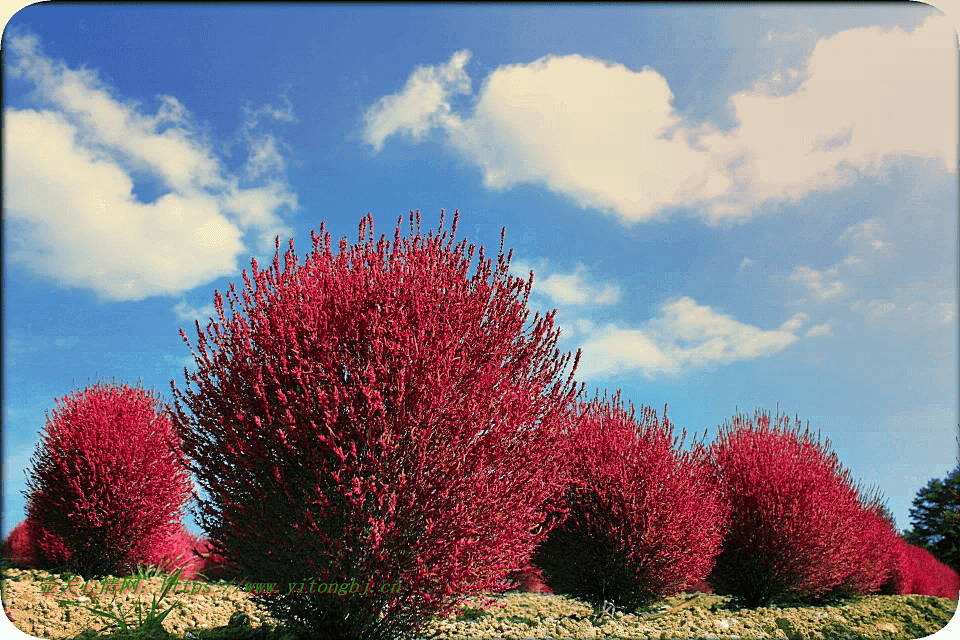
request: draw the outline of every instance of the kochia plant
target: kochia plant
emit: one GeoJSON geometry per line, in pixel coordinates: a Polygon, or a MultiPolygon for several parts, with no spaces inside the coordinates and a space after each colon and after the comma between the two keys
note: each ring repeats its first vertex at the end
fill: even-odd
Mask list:
{"type": "Polygon", "coordinates": [[[27,569],[37,569],[36,551],[31,523],[29,520],[24,520],[15,527],[4,541],[2,547],[3,558],[9,561],[15,567],[27,569]]]}
{"type": "MultiPolygon", "coordinates": [[[[720,481],[731,504],[731,528],[724,539],[722,551],[708,580],[716,593],[736,596],[748,606],[759,606],[780,598],[809,599],[824,595],[857,571],[864,548],[861,534],[866,520],[858,489],[829,448],[829,440],[822,445],[807,429],[800,433],[799,419],[792,430],[786,416],[778,416],[772,426],[769,415],[757,411],[756,425],[744,416],[737,416],[716,437],[709,450],[708,463],[720,481]]],[[[853,580],[853,584],[874,587],[875,575],[872,571],[853,580]]]]}
{"type": "Polygon", "coordinates": [[[893,572],[899,557],[897,547],[900,541],[892,516],[884,505],[879,492],[872,497],[862,499],[860,516],[854,521],[855,562],[853,571],[827,593],[832,596],[847,597],[880,593],[884,587],[895,580],[893,572]]]}
{"type": "Polygon", "coordinates": [[[506,589],[505,576],[522,565],[542,536],[532,532],[544,519],[540,506],[559,491],[566,463],[557,444],[563,424],[561,417],[577,394],[571,378],[557,379],[571,356],[560,357],[552,312],[525,331],[526,303],[532,283],[506,276],[510,259],[501,251],[493,278],[482,248],[475,276],[467,277],[475,246],[464,259],[466,240],[451,250],[452,236],[420,236],[419,215],[416,236],[401,243],[399,224],[392,245],[382,237],[375,246],[370,216],[360,224],[361,243],[369,221],[370,240],[350,247],[344,238],[335,256],[323,226],[305,263],[299,266],[291,241],[281,270],[279,240],[271,271],[261,271],[254,259],[252,281],[244,270],[244,319],[233,304],[241,300],[231,284],[231,319],[227,320],[219,291],[214,296],[219,322],[211,320],[206,333],[217,348],[211,348],[198,322],[198,372],[187,377],[187,391],[173,390],[192,415],[177,400],[176,426],[193,471],[211,499],[199,500],[200,520],[228,574],[279,583],[357,583],[352,595],[264,594],[254,596],[277,618],[313,637],[373,638],[412,635],[428,615],[444,615],[463,596],[506,589]],[[380,586],[400,584],[384,594],[380,586]]]}
{"type": "Polygon", "coordinates": [[[899,569],[900,579],[897,585],[897,593],[926,595],[957,600],[960,593],[960,579],[956,571],[937,559],[927,550],[902,541],[901,565],[899,569]]]}
{"type": "Polygon", "coordinates": [[[89,579],[110,574],[121,575],[139,564],[155,564],[162,556],[164,543],[179,529],[183,506],[190,493],[190,481],[166,411],[157,411],[156,400],[141,389],[98,384],[73,397],[65,397],[46,424],[44,438],[35,454],[28,484],[27,517],[36,536],[37,560],[44,568],[61,567],[89,579]]]}
{"type": "Polygon", "coordinates": [[[618,391],[611,405],[597,401],[579,404],[581,412],[570,440],[575,449],[571,481],[562,503],[569,512],[537,550],[531,561],[542,569],[547,585],[557,593],[569,594],[599,607],[607,601],[627,611],[677,593],[707,576],[720,549],[728,508],[712,475],[698,462],[703,450],[696,441],[692,449],[681,453],[665,412],[661,422],[653,409],[644,408],[642,420],[637,424],[632,407],[629,415],[620,405],[618,391]]]}

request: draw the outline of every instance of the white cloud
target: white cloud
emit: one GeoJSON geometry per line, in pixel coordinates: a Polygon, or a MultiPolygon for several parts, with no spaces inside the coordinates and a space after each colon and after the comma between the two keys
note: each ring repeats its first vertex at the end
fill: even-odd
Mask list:
{"type": "Polygon", "coordinates": [[[586,267],[578,263],[576,271],[571,274],[552,273],[544,279],[539,280],[535,278],[535,288],[556,303],[570,305],[583,305],[588,304],[601,305],[618,303],[620,296],[620,289],[617,285],[590,286],[585,275],[586,267]]]}
{"type": "MultiPolygon", "coordinates": [[[[27,79],[37,86],[36,96],[47,108],[41,110],[5,108],[4,151],[18,162],[5,164],[5,214],[17,232],[11,258],[64,285],[89,288],[106,300],[134,301],[155,295],[173,295],[235,272],[237,256],[248,251],[241,240],[246,230],[258,231],[262,249],[275,236],[292,234],[276,215],[280,207],[296,208],[298,202],[282,175],[284,165],[272,137],[247,134],[252,154],[241,174],[264,182],[254,186],[227,172],[190,119],[187,109],[172,96],[161,96],[156,115],[145,114],[136,103],[123,102],[89,70],[76,71],[43,56],[36,36],[14,35],[7,40],[11,76],[27,79]],[[162,186],[163,193],[150,202],[140,201],[134,191],[135,181],[147,177],[162,186]]],[[[284,114],[270,107],[266,115],[284,114]]]]}
{"type": "Polygon", "coordinates": [[[454,54],[448,64],[435,67],[431,66],[418,67],[410,77],[402,93],[383,97],[365,116],[366,125],[365,138],[377,151],[381,151],[385,138],[404,130],[418,140],[430,129],[436,126],[456,128],[457,124],[455,116],[451,116],[449,96],[459,94],[470,94],[472,83],[463,68],[471,57],[471,52],[464,50],[454,54]]]}
{"type": "Polygon", "coordinates": [[[552,304],[567,305],[609,305],[619,303],[621,295],[620,286],[613,284],[601,284],[589,281],[587,267],[578,261],[574,273],[566,274],[548,271],[547,262],[542,260],[537,267],[523,260],[512,260],[509,274],[527,281],[530,271],[534,271],[534,283],[531,292],[549,298],[552,304]]]}
{"type": "Polygon", "coordinates": [[[831,327],[829,323],[822,324],[816,325],[806,331],[803,337],[823,337],[832,335],[831,327]]]}
{"type": "Polygon", "coordinates": [[[897,319],[916,329],[916,323],[947,325],[956,318],[956,299],[955,280],[945,272],[941,256],[957,253],[955,242],[940,246],[929,243],[938,231],[938,216],[911,216],[909,210],[902,220],[883,221],[873,218],[851,225],[837,238],[837,242],[851,245],[850,251],[843,259],[821,271],[805,265],[795,267],[788,277],[789,281],[799,284],[809,296],[792,300],[789,304],[798,305],[813,301],[818,304],[842,303],[851,311],[872,322],[888,319],[897,319]]]}
{"type": "MultiPolygon", "coordinates": [[[[188,304],[183,300],[172,309],[179,320],[192,322],[199,321],[201,327],[205,327],[211,318],[217,321],[218,317],[214,304],[209,304],[197,309],[188,304]]],[[[227,315],[230,315],[228,310],[227,315]]]]}
{"type": "Polygon", "coordinates": [[[838,274],[837,265],[825,271],[819,271],[807,266],[797,266],[790,276],[790,280],[802,284],[817,300],[824,301],[836,296],[844,292],[844,285],[840,280],[835,279],[838,274]]]}
{"type": "Polygon", "coordinates": [[[684,121],[671,105],[673,94],[664,77],[650,68],[635,72],[622,65],[570,55],[499,67],[484,81],[471,116],[453,113],[448,98],[455,93],[469,93],[470,80],[463,69],[470,52],[458,51],[445,66],[417,68],[402,92],[382,98],[367,114],[366,140],[379,151],[388,136],[405,131],[420,140],[434,126],[445,131],[451,145],[482,171],[486,187],[501,190],[520,184],[540,184],[574,199],[582,206],[612,212],[628,224],[659,218],[665,209],[678,206],[697,207],[710,223],[747,218],[762,201],[796,199],[816,190],[842,188],[860,172],[879,174],[887,161],[902,155],[941,159],[948,171],[956,172],[957,104],[956,36],[946,16],[932,16],[912,32],[874,28],[848,30],[818,41],[805,70],[787,74],[800,81],[791,93],[779,96],[763,83],[730,98],[739,126],[727,133],[684,121]]]}
{"type": "Polygon", "coordinates": [[[699,305],[688,296],[663,303],[659,316],[649,321],[645,328],[622,328],[611,324],[598,328],[587,325],[592,331],[580,340],[583,353],[578,374],[585,378],[634,371],[648,378],[661,374],[676,376],[689,368],[701,368],[770,356],[783,350],[799,339],[792,331],[809,318],[806,314],[797,314],[777,330],[765,330],[739,322],[728,315],[716,312],[707,306],[699,305]]]}
{"type": "Polygon", "coordinates": [[[794,331],[799,328],[811,318],[808,313],[800,312],[791,317],[790,319],[781,325],[781,329],[787,331],[794,331]]]}
{"type": "Polygon", "coordinates": [[[750,265],[753,261],[748,257],[744,257],[740,264],[738,268],[738,272],[741,272],[750,265]]]}

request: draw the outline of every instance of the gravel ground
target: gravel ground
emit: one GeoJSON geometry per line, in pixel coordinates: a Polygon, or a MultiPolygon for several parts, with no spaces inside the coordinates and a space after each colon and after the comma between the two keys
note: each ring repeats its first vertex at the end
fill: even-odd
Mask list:
{"type": "MultiPolygon", "coordinates": [[[[590,606],[563,596],[512,592],[497,598],[498,602],[484,609],[477,606],[478,599],[470,599],[461,604],[456,615],[427,623],[423,638],[453,640],[457,638],[521,640],[529,639],[673,639],[708,638],[732,640],[770,638],[786,639],[835,638],[877,640],[924,638],[943,628],[955,614],[957,601],[925,596],[869,596],[835,606],[811,607],[773,607],[737,610],[731,607],[729,598],[704,594],[680,594],[642,612],[630,613],[608,611],[593,619],[590,606]]],[[[64,608],[56,601],[65,597],[55,587],[53,593],[43,594],[41,581],[55,577],[46,572],[10,569],[4,581],[3,605],[14,625],[30,635],[46,638],[72,638],[85,628],[103,629],[108,621],[76,606],[64,608]]],[[[211,594],[179,594],[173,599],[182,603],[164,620],[164,628],[179,635],[190,629],[226,626],[234,613],[245,612],[254,626],[277,623],[251,602],[247,593],[231,589],[226,595],[213,584],[211,594]]],[[[136,604],[138,597],[126,592],[115,597],[96,593],[81,603],[108,610],[113,606],[127,613],[136,604]]],[[[139,600],[147,604],[163,590],[162,577],[141,581],[139,600]]],[[[71,596],[73,602],[85,596],[71,596]]]]}

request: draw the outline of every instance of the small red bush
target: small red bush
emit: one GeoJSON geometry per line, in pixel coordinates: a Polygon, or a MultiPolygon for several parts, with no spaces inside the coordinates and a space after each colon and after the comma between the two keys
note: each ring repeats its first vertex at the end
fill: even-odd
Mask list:
{"type": "Polygon", "coordinates": [[[951,568],[938,560],[928,550],[904,542],[904,571],[910,578],[908,582],[902,586],[904,593],[933,596],[957,600],[960,595],[960,576],[951,568]]]}
{"type": "Polygon", "coordinates": [[[37,569],[36,551],[33,541],[33,536],[29,520],[24,520],[12,530],[3,544],[2,551],[4,557],[15,567],[25,569],[37,569]]]}
{"type": "Polygon", "coordinates": [[[195,537],[184,529],[180,528],[161,545],[154,549],[152,555],[148,560],[147,565],[158,567],[166,573],[173,573],[178,569],[182,569],[179,578],[183,580],[193,580],[207,567],[207,561],[199,554],[204,545],[195,537]]]}
{"type": "MultiPolygon", "coordinates": [[[[737,416],[720,433],[711,446],[708,459],[732,506],[731,527],[723,542],[723,549],[708,580],[718,594],[733,595],[749,606],[761,606],[779,598],[814,599],[825,594],[856,572],[864,550],[860,546],[861,534],[869,537],[875,529],[867,528],[860,496],[847,471],[842,469],[835,454],[829,452],[829,441],[822,445],[806,429],[801,433],[798,419],[795,429],[790,429],[787,416],[779,417],[771,428],[770,415],[757,412],[756,425],[745,416],[737,416]]],[[[873,584],[877,576],[872,568],[851,582],[857,586],[873,584]]]]}
{"type": "Polygon", "coordinates": [[[889,576],[879,590],[879,594],[888,595],[909,594],[912,586],[912,564],[908,559],[907,544],[899,534],[892,547],[889,576]]]}
{"type": "Polygon", "coordinates": [[[149,564],[180,526],[183,505],[190,494],[190,481],[166,412],[157,413],[155,398],[138,387],[97,385],[73,397],[65,397],[48,421],[28,482],[27,518],[39,527],[36,542],[42,565],[65,565],[65,569],[89,579],[106,575],[126,575],[139,564],[149,564]]]}
{"type": "Polygon", "coordinates": [[[202,563],[199,567],[198,572],[206,579],[210,581],[216,581],[222,579],[229,579],[228,575],[224,568],[225,563],[224,558],[216,553],[213,545],[207,536],[203,536],[197,542],[195,549],[195,555],[200,559],[202,563]]]}
{"type": "Polygon", "coordinates": [[[631,610],[680,591],[706,577],[720,548],[728,509],[712,476],[701,466],[699,443],[690,451],[680,453],[665,415],[660,423],[654,410],[644,407],[642,422],[636,422],[632,407],[629,415],[620,405],[618,392],[611,404],[597,400],[579,405],[581,412],[569,441],[574,450],[571,477],[562,505],[567,512],[535,551],[532,561],[543,570],[546,584],[557,593],[569,594],[599,607],[607,600],[623,610],[631,610]]]}
{"type": "Polygon", "coordinates": [[[527,563],[520,571],[511,572],[508,576],[508,580],[512,582],[519,582],[515,590],[520,593],[530,593],[551,594],[555,593],[542,581],[542,571],[531,563],[527,563]]]}

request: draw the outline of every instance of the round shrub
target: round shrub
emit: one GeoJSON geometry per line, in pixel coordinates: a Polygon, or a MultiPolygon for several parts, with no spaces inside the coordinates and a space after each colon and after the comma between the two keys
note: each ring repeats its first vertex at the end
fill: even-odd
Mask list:
{"type": "Polygon", "coordinates": [[[652,409],[644,408],[642,420],[638,425],[632,407],[629,415],[619,404],[619,392],[611,405],[597,401],[580,405],[581,412],[570,441],[575,450],[571,479],[561,505],[565,512],[531,559],[543,572],[545,583],[556,592],[571,595],[599,608],[606,601],[628,611],[677,593],[707,577],[721,544],[728,508],[715,481],[699,460],[699,442],[690,451],[680,452],[665,410],[662,423],[652,409]]]}
{"type": "Polygon", "coordinates": [[[940,597],[957,600],[960,595],[960,579],[956,571],[937,559],[928,550],[904,542],[905,551],[904,555],[905,571],[910,577],[907,593],[940,597]]]}
{"type": "Polygon", "coordinates": [[[510,573],[507,579],[512,582],[517,582],[516,591],[520,593],[532,593],[553,594],[553,592],[542,580],[542,571],[533,564],[528,562],[522,569],[510,573]]]}
{"type": "Polygon", "coordinates": [[[854,533],[855,548],[859,550],[854,556],[855,563],[853,571],[828,591],[826,595],[843,598],[882,593],[885,585],[896,579],[892,572],[899,557],[897,546],[901,540],[892,517],[878,494],[863,502],[860,517],[855,520],[854,533]]]}
{"type": "Polygon", "coordinates": [[[33,541],[34,534],[31,530],[31,524],[29,520],[23,520],[10,533],[2,546],[3,557],[14,567],[25,569],[37,569],[36,552],[33,541]]]}
{"type": "MultiPolygon", "coordinates": [[[[829,441],[823,444],[806,429],[801,433],[799,421],[790,429],[788,417],[778,417],[772,425],[769,415],[757,411],[756,424],[744,416],[737,416],[721,430],[709,449],[707,461],[719,481],[732,507],[729,530],[708,581],[717,594],[736,596],[748,606],[763,606],[776,599],[814,599],[825,594],[854,573],[861,562],[860,536],[867,522],[858,489],[829,448],[829,441]]],[[[875,576],[865,576],[870,585],[875,576]]]]}
{"type": "Polygon", "coordinates": [[[881,586],[878,593],[882,595],[898,595],[909,594],[912,586],[912,564],[908,558],[907,544],[902,536],[898,535],[896,540],[892,546],[892,556],[889,568],[890,570],[888,578],[881,586]]]}
{"type": "Polygon", "coordinates": [[[158,567],[165,573],[172,573],[180,569],[179,579],[190,580],[197,578],[208,567],[208,562],[201,554],[204,544],[183,528],[180,528],[153,551],[153,557],[149,559],[148,565],[158,567]]]}
{"type": "Polygon", "coordinates": [[[129,573],[139,564],[149,564],[158,559],[158,551],[180,526],[183,505],[190,493],[190,481],[166,412],[157,413],[156,400],[139,388],[98,384],[74,396],[64,398],[47,422],[44,436],[33,459],[28,481],[27,516],[38,528],[36,542],[40,564],[60,567],[89,579],[129,573]]]}
{"type": "Polygon", "coordinates": [[[187,391],[177,391],[175,424],[195,476],[211,498],[199,501],[199,519],[228,576],[282,583],[356,584],[361,591],[343,595],[259,594],[253,597],[277,619],[308,637],[398,638],[415,633],[429,616],[447,614],[464,596],[509,588],[504,578],[522,564],[542,537],[533,532],[543,521],[542,504],[559,491],[566,462],[554,442],[560,439],[563,414],[576,395],[571,379],[557,378],[571,356],[560,357],[552,312],[525,331],[527,297],[533,282],[507,277],[509,263],[501,249],[495,273],[482,251],[474,278],[468,278],[474,247],[442,245],[448,235],[421,237],[418,216],[417,236],[401,243],[399,224],[391,247],[384,237],[374,246],[370,216],[360,225],[360,244],[349,247],[344,238],[335,257],[323,225],[305,264],[299,265],[291,242],[281,269],[279,239],[272,269],[262,272],[253,260],[253,285],[244,270],[243,317],[234,305],[241,300],[231,284],[231,320],[226,319],[221,293],[214,294],[219,319],[198,334],[197,372],[187,377],[187,391]],[[371,238],[362,243],[368,220],[371,238]]]}

